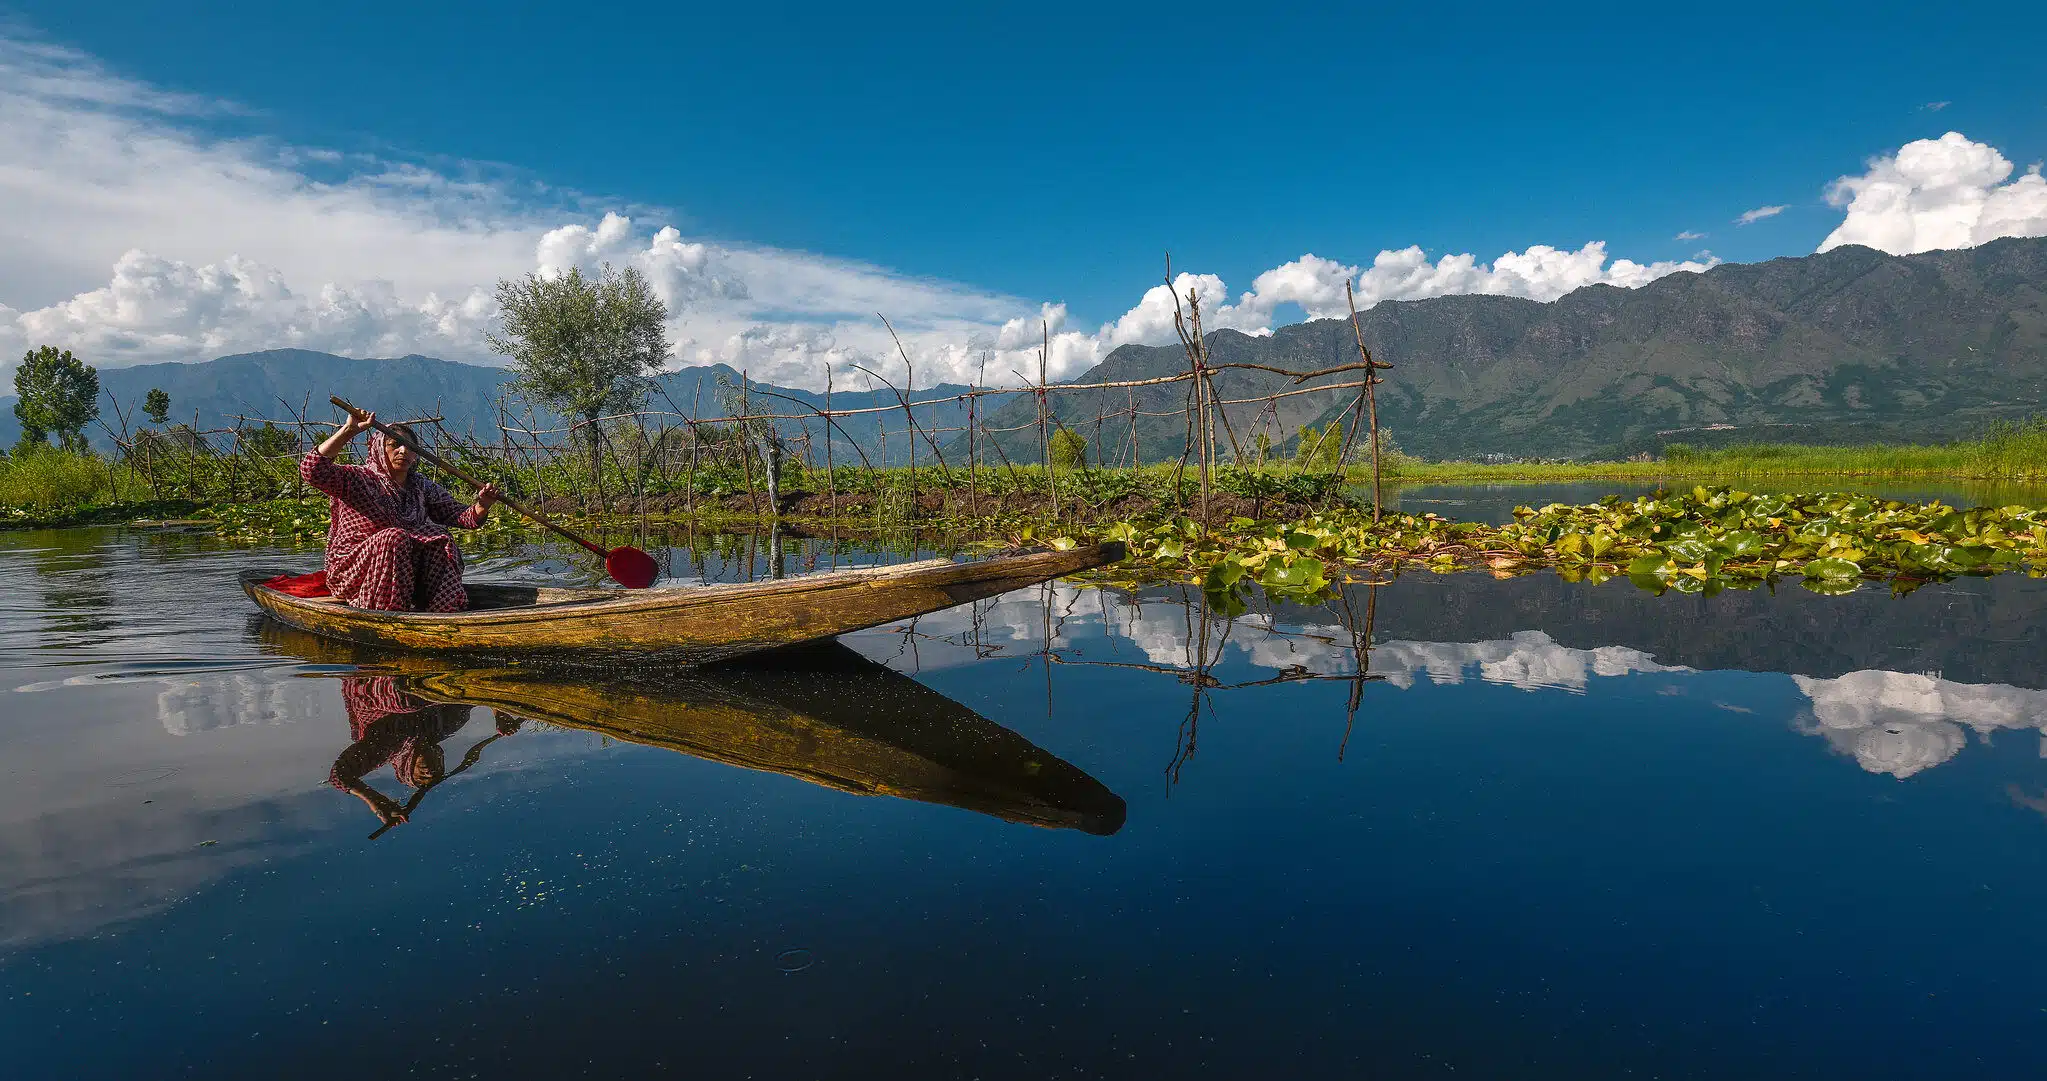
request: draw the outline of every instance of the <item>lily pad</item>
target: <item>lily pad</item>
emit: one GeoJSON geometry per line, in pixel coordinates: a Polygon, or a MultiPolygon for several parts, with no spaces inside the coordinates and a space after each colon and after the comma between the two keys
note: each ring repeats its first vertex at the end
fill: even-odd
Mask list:
{"type": "Polygon", "coordinates": [[[1631,578],[1644,575],[1653,576],[1663,573],[1668,569],[1670,561],[1667,557],[1655,554],[1646,554],[1637,557],[1628,564],[1627,573],[1631,578]]]}

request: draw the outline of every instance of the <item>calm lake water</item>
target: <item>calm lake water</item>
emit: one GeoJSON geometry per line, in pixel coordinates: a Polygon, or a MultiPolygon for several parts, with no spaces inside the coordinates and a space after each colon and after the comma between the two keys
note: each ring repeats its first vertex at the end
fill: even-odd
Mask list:
{"type": "MultiPolygon", "coordinates": [[[[1230,624],[1175,586],[1126,593],[1056,584],[856,636],[794,671],[551,673],[363,656],[259,623],[232,583],[240,569],[309,560],[165,532],[0,533],[0,1035],[10,1078],[477,1076],[908,1077],[2034,1077],[2047,1024],[2047,583],[2012,577],[1823,598],[1795,587],[1701,598],[1523,577],[1409,575],[1314,608],[1264,606],[1230,624]]],[[[767,572],[769,555],[743,543],[676,566],[702,579],[767,572]]],[[[785,570],[904,558],[790,542],[785,570]]],[[[559,577],[574,563],[502,559],[477,575],[559,577]]]]}

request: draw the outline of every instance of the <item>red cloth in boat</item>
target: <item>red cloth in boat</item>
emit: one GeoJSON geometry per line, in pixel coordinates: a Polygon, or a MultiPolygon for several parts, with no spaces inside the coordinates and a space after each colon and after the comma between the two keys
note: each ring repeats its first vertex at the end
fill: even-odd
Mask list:
{"type": "Polygon", "coordinates": [[[261,583],[262,586],[297,597],[308,598],[326,597],[331,595],[326,583],[326,572],[322,570],[302,575],[278,575],[261,583]]]}
{"type": "Polygon", "coordinates": [[[326,558],[327,587],[332,595],[355,607],[379,610],[449,612],[465,610],[468,601],[461,583],[461,557],[446,527],[475,528],[480,522],[472,507],[459,504],[442,486],[412,470],[402,486],[393,484],[386,462],[382,436],[372,436],[366,466],[343,465],[308,451],[299,468],[305,482],[331,497],[331,519],[326,558]]]}

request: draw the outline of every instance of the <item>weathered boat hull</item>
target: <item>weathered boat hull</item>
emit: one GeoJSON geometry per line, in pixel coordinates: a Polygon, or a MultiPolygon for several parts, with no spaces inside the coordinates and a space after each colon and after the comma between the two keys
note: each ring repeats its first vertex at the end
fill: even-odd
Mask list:
{"type": "Polygon", "coordinates": [[[245,572],[240,583],[253,602],[272,618],[297,629],[358,644],[406,649],[501,654],[650,654],[681,663],[701,663],[824,639],[933,612],[1099,566],[1123,557],[1122,544],[1112,543],[960,563],[941,560],[750,583],[640,590],[560,589],[479,584],[470,587],[473,609],[455,614],[359,610],[329,599],[301,599],[261,586],[278,571],[245,572]]]}

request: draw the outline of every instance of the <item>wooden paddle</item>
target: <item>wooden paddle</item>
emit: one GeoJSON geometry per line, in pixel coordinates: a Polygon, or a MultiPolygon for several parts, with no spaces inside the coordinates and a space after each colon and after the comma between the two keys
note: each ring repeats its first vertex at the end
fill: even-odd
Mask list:
{"type": "MultiPolygon", "coordinates": [[[[652,557],[636,547],[622,546],[607,550],[557,524],[540,512],[523,506],[508,497],[501,495],[497,499],[516,512],[603,558],[607,574],[621,585],[631,589],[642,589],[652,585],[658,574],[658,566],[652,557]]],[[[371,421],[372,426],[385,437],[407,447],[424,460],[475,488],[482,489],[482,483],[381,422],[371,421]]],[[[358,420],[366,418],[368,414],[339,397],[330,397],[330,402],[358,420]]]]}

